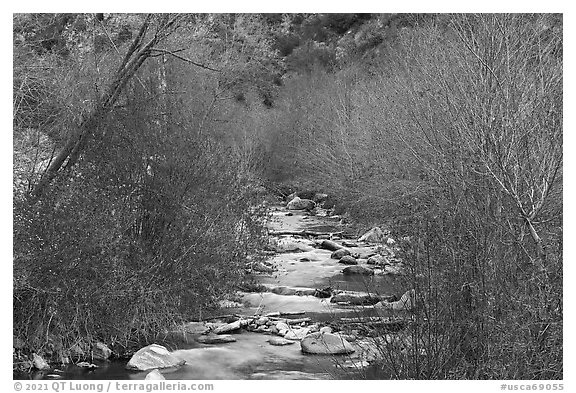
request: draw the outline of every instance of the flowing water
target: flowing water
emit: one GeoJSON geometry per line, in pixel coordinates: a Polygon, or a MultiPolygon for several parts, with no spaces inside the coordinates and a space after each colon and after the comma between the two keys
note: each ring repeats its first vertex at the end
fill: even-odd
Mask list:
{"type": "MultiPolygon", "coordinates": [[[[243,331],[234,335],[236,342],[213,345],[194,343],[185,348],[173,351],[174,355],[186,362],[184,366],[173,370],[161,370],[166,379],[188,380],[237,379],[349,379],[359,376],[359,370],[356,366],[361,363],[364,348],[358,343],[352,343],[358,349],[352,356],[330,356],[308,355],[302,353],[299,342],[285,346],[272,346],[267,341],[271,335],[243,331]]],[[[330,257],[331,251],[310,247],[305,251],[277,253],[271,259],[277,270],[271,274],[261,274],[256,277],[257,281],[269,287],[327,288],[383,294],[400,293],[400,284],[388,275],[360,276],[342,275],[342,265],[330,257]]],[[[349,306],[330,303],[329,299],[323,299],[312,296],[281,295],[270,292],[243,294],[244,307],[225,311],[248,316],[273,312],[303,312],[315,322],[330,322],[344,316],[373,315],[374,311],[370,306],[349,306]]],[[[274,207],[273,218],[269,224],[271,231],[308,231],[337,233],[343,230],[337,220],[327,217],[308,216],[305,212],[294,211],[290,216],[283,207],[274,207]]],[[[144,379],[148,372],[131,372],[124,368],[126,362],[115,361],[97,363],[100,367],[90,372],[72,365],[61,368],[59,374],[65,379],[144,379]]],[[[374,251],[374,246],[360,245],[349,250],[366,257],[374,251]]],[[[26,374],[28,378],[48,378],[48,373],[26,374]]],[[[290,236],[282,236],[287,239],[298,240],[290,236]]]]}

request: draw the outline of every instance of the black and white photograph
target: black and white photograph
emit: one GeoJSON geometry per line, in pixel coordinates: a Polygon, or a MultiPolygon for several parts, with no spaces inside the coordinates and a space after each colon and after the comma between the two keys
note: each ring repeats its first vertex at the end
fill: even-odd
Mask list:
{"type": "Polygon", "coordinates": [[[136,390],[144,381],[159,390],[218,390],[218,380],[474,381],[487,390],[571,390],[564,385],[563,296],[563,12],[545,13],[457,12],[335,13],[204,12],[12,13],[12,374],[14,390],[109,391],[97,381],[108,380],[111,391],[136,390]]]}

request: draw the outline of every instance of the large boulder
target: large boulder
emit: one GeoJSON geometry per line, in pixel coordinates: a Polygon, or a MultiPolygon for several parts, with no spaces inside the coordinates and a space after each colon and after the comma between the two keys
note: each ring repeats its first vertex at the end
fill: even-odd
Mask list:
{"type": "Polygon", "coordinates": [[[358,241],[362,242],[371,243],[385,243],[388,237],[387,233],[386,233],[378,227],[374,227],[367,232],[358,239],[358,241]]]}
{"type": "Polygon", "coordinates": [[[176,367],[184,364],[184,361],[178,359],[164,347],[156,344],[152,344],[138,350],[129,361],[126,366],[127,369],[143,371],[154,369],[176,367]]]}
{"type": "Polygon", "coordinates": [[[353,353],[355,350],[350,343],[343,338],[336,334],[318,332],[310,334],[301,340],[301,349],[303,353],[327,355],[347,354],[353,353]]]}
{"type": "Polygon", "coordinates": [[[343,269],[343,271],[342,271],[344,275],[373,275],[374,273],[375,272],[371,269],[363,266],[358,265],[354,265],[356,266],[349,266],[343,269]]]}
{"type": "Polygon", "coordinates": [[[290,210],[311,210],[315,208],[317,204],[313,201],[309,199],[302,199],[298,197],[294,197],[289,203],[288,201],[287,208],[290,210]]]}

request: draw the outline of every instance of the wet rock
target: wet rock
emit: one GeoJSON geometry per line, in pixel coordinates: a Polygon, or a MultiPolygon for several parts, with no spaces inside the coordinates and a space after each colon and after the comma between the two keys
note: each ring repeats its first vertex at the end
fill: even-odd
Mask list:
{"type": "Polygon", "coordinates": [[[342,271],[344,275],[373,275],[374,271],[373,270],[363,266],[355,265],[357,266],[349,266],[343,269],[343,271],[342,271]]]}
{"type": "Polygon", "coordinates": [[[350,343],[343,338],[341,336],[329,333],[312,333],[301,340],[301,349],[303,353],[314,354],[332,355],[341,354],[349,354],[355,352],[355,350],[350,343]]]}
{"type": "Polygon", "coordinates": [[[284,336],[285,339],[292,340],[302,340],[305,336],[309,334],[309,329],[307,328],[301,328],[299,329],[294,329],[287,332],[284,336]]]}
{"type": "Polygon", "coordinates": [[[347,256],[351,254],[350,251],[344,248],[342,248],[335,251],[331,254],[331,258],[334,259],[340,259],[345,256],[347,256]]]}
{"type": "Polygon", "coordinates": [[[378,227],[374,227],[367,232],[358,239],[359,242],[374,243],[384,243],[387,239],[387,234],[378,227]]]}
{"type": "Polygon", "coordinates": [[[414,309],[416,304],[415,294],[415,290],[411,289],[403,294],[401,298],[397,301],[391,302],[387,302],[383,301],[377,304],[376,304],[375,308],[383,309],[387,309],[395,311],[409,311],[414,309]]]}
{"type": "Polygon", "coordinates": [[[196,341],[203,344],[221,344],[225,343],[236,342],[236,338],[232,337],[232,335],[227,335],[223,334],[223,335],[210,334],[208,335],[202,335],[196,338],[196,341]]]}
{"type": "Polygon", "coordinates": [[[49,364],[39,355],[33,352],[32,357],[32,363],[34,367],[35,368],[39,370],[49,370],[50,368],[49,364]]]}
{"type": "Polygon", "coordinates": [[[98,360],[107,360],[112,355],[112,351],[103,343],[99,342],[97,342],[94,346],[92,350],[92,358],[98,360]]]}
{"type": "Polygon", "coordinates": [[[290,210],[311,210],[315,208],[317,204],[313,201],[309,199],[300,199],[302,198],[295,196],[289,203],[288,201],[287,208],[290,210]]]}
{"type": "Polygon", "coordinates": [[[269,344],[275,346],[281,346],[290,345],[295,343],[295,341],[279,337],[270,337],[272,338],[268,339],[269,344]]]}
{"type": "Polygon", "coordinates": [[[335,251],[343,248],[343,247],[333,241],[329,240],[323,240],[321,244],[320,243],[320,248],[326,249],[331,251],[335,251]]]}
{"type": "Polygon", "coordinates": [[[357,265],[358,263],[358,261],[353,256],[349,255],[345,255],[341,258],[340,258],[338,262],[342,264],[349,265],[357,265]]]}
{"type": "Polygon", "coordinates": [[[234,322],[223,325],[215,329],[214,332],[216,334],[222,334],[234,331],[239,329],[243,326],[241,320],[239,320],[234,322]]]}
{"type": "Polygon", "coordinates": [[[145,380],[165,380],[164,376],[160,372],[158,369],[154,369],[146,375],[145,380]]]}
{"type": "Polygon", "coordinates": [[[193,334],[203,334],[207,333],[210,329],[206,325],[204,322],[189,322],[184,325],[184,330],[186,333],[193,334]]]}
{"type": "Polygon", "coordinates": [[[138,350],[132,357],[127,364],[125,368],[129,369],[143,371],[162,368],[175,367],[184,364],[184,361],[179,360],[164,347],[156,344],[152,344],[138,350]]]}
{"type": "Polygon", "coordinates": [[[353,305],[373,305],[379,302],[381,299],[377,296],[366,293],[342,292],[334,295],[331,299],[331,303],[345,303],[353,305]]]}

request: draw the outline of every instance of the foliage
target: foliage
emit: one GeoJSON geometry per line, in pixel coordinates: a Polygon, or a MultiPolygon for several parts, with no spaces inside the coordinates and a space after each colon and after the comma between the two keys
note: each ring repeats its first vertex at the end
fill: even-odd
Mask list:
{"type": "Polygon", "coordinates": [[[562,378],[562,18],[557,15],[449,15],[432,18],[414,18],[396,31],[393,43],[380,44],[379,64],[351,64],[331,75],[322,69],[288,79],[279,107],[282,111],[281,121],[269,126],[277,133],[275,156],[279,159],[268,176],[339,195],[342,208],[367,224],[394,223],[397,238],[410,236],[414,242],[406,247],[406,258],[413,270],[413,280],[423,300],[409,352],[383,344],[382,368],[395,378],[562,378]],[[469,292],[474,306],[463,305],[463,292],[469,292]]]}
{"type": "MultiPolygon", "coordinates": [[[[181,101],[172,98],[179,80],[202,77],[163,56],[150,57],[120,87],[118,98],[107,111],[98,111],[102,91],[116,85],[117,65],[132,46],[132,41],[118,47],[112,37],[134,26],[134,40],[139,40],[138,30],[146,16],[122,15],[106,21],[107,28],[96,22],[86,31],[84,44],[93,43],[82,56],[67,57],[60,55],[52,73],[44,74],[44,90],[50,94],[35,96],[39,105],[20,105],[14,117],[20,119],[15,132],[15,146],[22,155],[15,163],[14,238],[14,335],[25,341],[28,349],[55,356],[69,356],[75,344],[86,350],[97,340],[108,343],[120,354],[136,345],[153,341],[157,335],[181,321],[201,317],[206,310],[215,308],[218,300],[231,294],[242,280],[248,256],[262,246],[262,208],[254,207],[261,202],[256,180],[241,163],[243,157],[229,145],[220,142],[212,133],[216,127],[203,126],[181,101]],[[63,165],[40,197],[30,198],[25,194],[39,185],[51,164],[38,165],[63,151],[82,131],[87,118],[96,121],[78,151],[76,165],[63,165]],[[29,115],[45,105],[47,97],[62,105],[53,123],[47,124],[42,112],[34,122],[29,115]],[[108,47],[97,45],[90,38],[101,32],[110,38],[108,47]],[[52,79],[63,73],[70,77],[56,81],[52,79]],[[182,72],[176,78],[171,71],[182,72]]],[[[31,64],[44,62],[55,54],[38,52],[28,59],[31,64]]],[[[188,96],[200,103],[203,99],[202,92],[191,90],[188,96]]],[[[80,40],[70,45],[73,50],[81,51],[80,40]]],[[[177,28],[184,28],[191,20],[181,19],[177,28]]],[[[35,72],[18,68],[15,75],[35,72]]],[[[175,29],[169,35],[177,42],[175,29]]],[[[167,54],[160,46],[156,52],[167,54]]],[[[14,98],[20,100],[22,89],[14,98]]]]}

